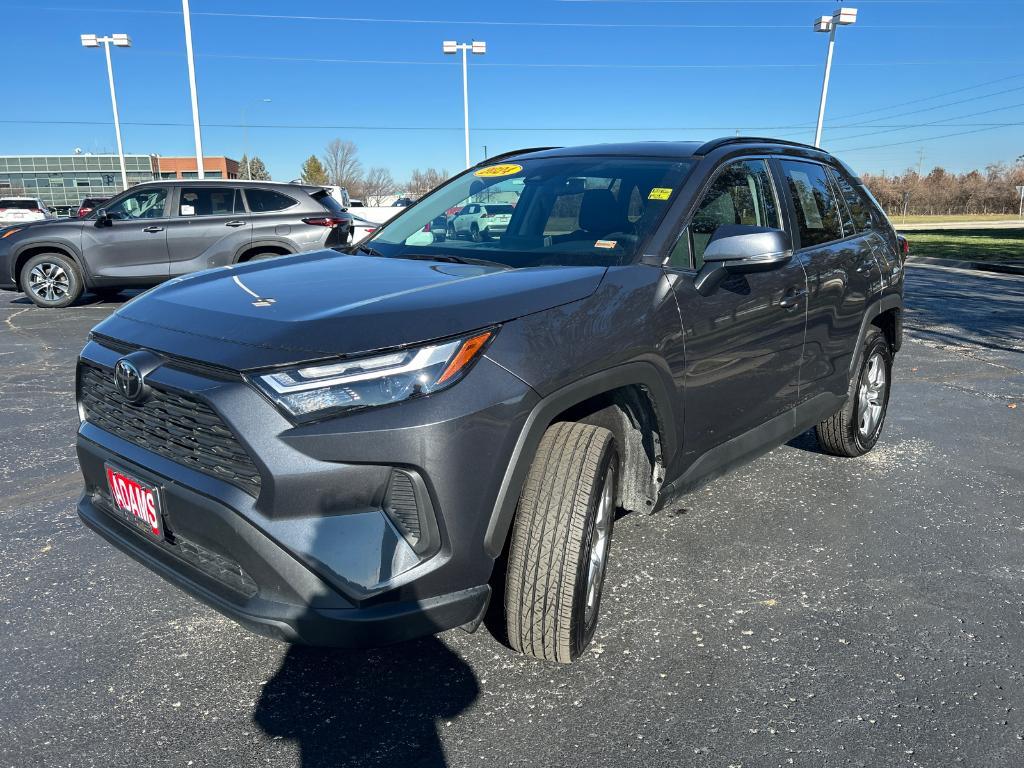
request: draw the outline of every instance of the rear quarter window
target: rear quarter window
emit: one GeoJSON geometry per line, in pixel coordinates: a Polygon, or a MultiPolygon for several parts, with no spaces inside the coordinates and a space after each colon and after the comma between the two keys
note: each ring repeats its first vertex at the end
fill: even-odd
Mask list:
{"type": "Polygon", "coordinates": [[[343,213],[345,210],[341,204],[325,190],[312,193],[311,197],[328,211],[332,213],[343,213]]]}
{"type": "Polygon", "coordinates": [[[262,189],[244,189],[249,208],[252,213],[272,212],[284,210],[298,204],[296,200],[284,194],[274,190],[262,189]]]}

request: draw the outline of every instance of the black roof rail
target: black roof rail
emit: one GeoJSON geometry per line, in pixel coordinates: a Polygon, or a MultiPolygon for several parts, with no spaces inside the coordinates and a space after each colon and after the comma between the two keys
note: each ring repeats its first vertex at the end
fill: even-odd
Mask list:
{"type": "Polygon", "coordinates": [[[703,156],[720,147],[732,144],[764,143],[773,144],[777,144],[815,150],[824,153],[820,148],[808,144],[787,140],[763,137],[743,136],[732,136],[730,137],[723,137],[711,140],[703,144],[695,151],[695,155],[703,156]]]}
{"type": "Polygon", "coordinates": [[[512,156],[553,149],[557,149],[560,147],[547,146],[543,147],[537,147],[525,148],[508,151],[489,157],[474,165],[476,167],[487,164],[491,164],[499,160],[512,156]]]}

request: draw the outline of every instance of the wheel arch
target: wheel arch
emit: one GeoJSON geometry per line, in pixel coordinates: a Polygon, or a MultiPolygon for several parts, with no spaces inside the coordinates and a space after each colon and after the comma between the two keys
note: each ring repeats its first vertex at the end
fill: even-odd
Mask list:
{"type": "Polygon", "coordinates": [[[13,266],[12,278],[19,291],[25,290],[21,284],[21,272],[26,262],[34,256],[46,253],[56,253],[71,259],[81,273],[86,286],[91,286],[90,276],[79,254],[72,248],[66,244],[54,242],[31,243],[18,251],[12,260],[13,266]]]}
{"type": "Polygon", "coordinates": [[[889,342],[891,351],[894,353],[899,350],[902,343],[902,322],[903,298],[901,294],[891,294],[878,298],[868,305],[862,317],[854,353],[851,358],[849,374],[852,378],[861,363],[861,354],[867,334],[873,328],[881,329],[889,342]]]}
{"type": "Polygon", "coordinates": [[[293,254],[297,252],[293,245],[285,240],[277,239],[263,239],[251,241],[242,246],[237,249],[233,263],[242,263],[248,260],[253,255],[258,252],[266,252],[271,251],[276,252],[280,255],[286,255],[293,254]]]}
{"type": "Polygon", "coordinates": [[[623,488],[620,493],[628,503],[650,509],[656,501],[656,494],[665,476],[664,470],[678,444],[670,391],[657,368],[649,362],[638,361],[626,364],[585,377],[545,397],[534,407],[521,431],[501,484],[486,530],[484,544],[489,556],[496,558],[501,554],[508,536],[525,479],[543,435],[550,425],[559,421],[579,421],[606,427],[615,434],[623,463],[623,488]],[[655,493],[651,506],[641,503],[655,493]]]}

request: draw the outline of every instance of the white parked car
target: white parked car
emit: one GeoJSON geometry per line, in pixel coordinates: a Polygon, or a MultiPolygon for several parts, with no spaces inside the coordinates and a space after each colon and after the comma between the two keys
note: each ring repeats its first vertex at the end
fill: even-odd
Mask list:
{"type": "Polygon", "coordinates": [[[505,232],[514,209],[512,204],[491,204],[469,203],[462,208],[459,213],[449,219],[448,224],[448,238],[468,237],[477,242],[488,239],[492,236],[499,236],[505,232]]]}
{"type": "Polygon", "coordinates": [[[4,226],[48,219],[56,218],[56,214],[39,199],[26,197],[6,197],[0,199],[0,226],[4,226]]]}

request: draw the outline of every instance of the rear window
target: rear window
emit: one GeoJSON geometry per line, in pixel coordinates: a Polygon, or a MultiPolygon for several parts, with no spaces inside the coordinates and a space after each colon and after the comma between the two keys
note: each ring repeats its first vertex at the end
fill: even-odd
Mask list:
{"type": "Polygon", "coordinates": [[[514,206],[510,205],[496,205],[488,204],[483,207],[486,212],[492,214],[512,214],[514,211],[514,206]]]}
{"type": "Polygon", "coordinates": [[[265,189],[245,189],[245,195],[248,202],[250,211],[254,213],[280,211],[291,207],[297,204],[296,200],[277,191],[265,189]]]}
{"type": "Polygon", "coordinates": [[[179,202],[179,215],[184,217],[197,216],[228,215],[245,212],[237,190],[232,188],[212,187],[186,187],[181,190],[179,202]]]}
{"type": "Polygon", "coordinates": [[[32,210],[42,208],[41,204],[37,200],[14,199],[0,199],[0,208],[8,208],[32,210]]]}
{"type": "Polygon", "coordinates": [[[311,196],[327,210],[332,213],[343,213],[344,209],[339,202],[326,191],[315,192],[311,196]]]}

